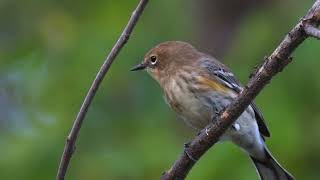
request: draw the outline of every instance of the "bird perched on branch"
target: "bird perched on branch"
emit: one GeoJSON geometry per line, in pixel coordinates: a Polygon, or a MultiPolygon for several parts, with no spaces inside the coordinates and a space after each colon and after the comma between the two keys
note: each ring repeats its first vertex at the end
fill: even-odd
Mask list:
{"type": "MultiPolygon", "coordinates": [[[[159,44],[148,52],[145,56],[144,61],[133,68],[132,71],[145,70],[157,81],[164,90],[165,98],[170,107],[189,125],[196,130],[200,130],[210,123],[214,121],[221,111],[236,98],[243,88],[232,72],[223,64],[210,55],[200,52],[191,45],[185,42],[175,41],[170,41],[159,44]]],[[[266,146],[264,137],[269,137],[270,133],[265,123],[262,114],[253,102],[223,135],[219,140],[229,140],[246,151],[252,160],[260,176],[261,180],[292,180],[295,178],[287,172],[274,158],[266,146]]]]}

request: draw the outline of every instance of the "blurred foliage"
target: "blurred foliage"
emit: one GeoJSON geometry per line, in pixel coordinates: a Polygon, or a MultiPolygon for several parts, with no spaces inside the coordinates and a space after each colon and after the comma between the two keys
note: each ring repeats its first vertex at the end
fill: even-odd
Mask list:
{"type": "MultiPolygon", "coordinates": [[[[24,1],[0,0],[0,175],[0,179],[42,179],[54,179],[66,137],[86,93],[100,65],[121,32],[137,2],[125,0],[111,1],[64,1],[34,0],[24,1]]],[[[192,8],[197,1],[174,1],[165,0],[161,1],[151,1],[127,45],[120,54],[103,83],[89,111],[77,143],[77,149],[68,172],[68,179],[86,180],[91,179],[158,179],[163,171],[169,168],[182,150],[182,145],[193,137],[195,133],[185,126],[164,103],[160,89],[154,81],[144,73],[135,73],[129,72],[130,67],[142,60],[144,53],[157,43],[168,40],[182,40],[192,42],[194,38],[194,12],[192,8]]],[[[257,102],[264,113],[272,132],[272,137],[268,141],[269,147],[281,163],[299,179],[316,179],[320,177],[320,145],[319,141],[320,115],[320,91],[319,72],[320,42],[310,38],[294,52],[294,62],[283,72],[272,81],[257,98],[257,102]]],[[[281,39],[314,2],[312,1],[285,0],[273,3],[257,10],[246,17],[241,24],[225,61],[244,82],[255,65],[260,63],[278,44],[281,39]]],[[[188,179],[258,179],[250,160],[242,151],[228,142],[216,146],[207,153],[193,169],[188,179]]]]}

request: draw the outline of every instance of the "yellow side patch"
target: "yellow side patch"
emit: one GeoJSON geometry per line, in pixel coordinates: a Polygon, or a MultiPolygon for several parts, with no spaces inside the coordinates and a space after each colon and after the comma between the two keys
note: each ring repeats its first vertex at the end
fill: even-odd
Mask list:
{"type": "Polygon", "coordinates": [[[204,77],[200,77],[200,82],[204,84],[205,85],[206,85],[213,90],[225,93],[227,94],[230,90],[222,84],[219,82],[215,80],[210,78],[211,79],[204,77]]]}

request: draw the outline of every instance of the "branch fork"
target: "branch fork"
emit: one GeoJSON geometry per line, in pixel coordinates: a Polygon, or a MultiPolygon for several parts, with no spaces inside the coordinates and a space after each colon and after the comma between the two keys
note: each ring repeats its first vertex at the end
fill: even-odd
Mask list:
{"type": "Polygon", "coordinates": [[[307,23],[306,22],[303,26],[304,30],[307,35],[315,38],[320,40],[320,30],[314,26],[307,23]]]}
{"type": "Polygon", "coordinates": [[[316,12],[314,15],[309,18],[303,19],[302,22],[302,27],[304,31],[308,36],[313,37],[317,39],[320,39],[320,31],[317,27],[319,24],[319,22],[316,23],[314,22],[320,19],[320,12],[316,12]]]}

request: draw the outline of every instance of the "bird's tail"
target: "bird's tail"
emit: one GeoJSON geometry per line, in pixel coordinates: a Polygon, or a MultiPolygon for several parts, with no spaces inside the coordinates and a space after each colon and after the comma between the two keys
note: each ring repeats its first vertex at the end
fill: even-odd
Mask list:
{"type": "Polygon", "coordinates": [[[265,148],[266,153],[266,157],[267,157],[265,161],[261,161],[254,158],[255,157],[250,156],[260,176],[260,179],[263,180],[295,180],[295,178],[286,170],[281,166],[271,154],[267,148],[265,148]]]}

